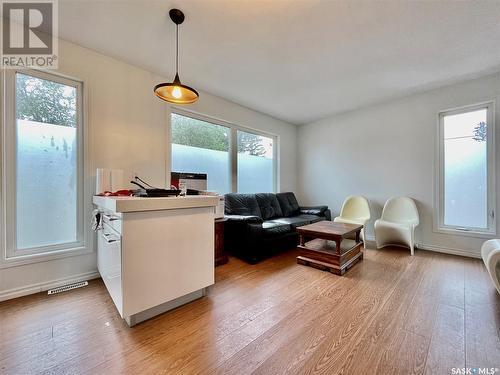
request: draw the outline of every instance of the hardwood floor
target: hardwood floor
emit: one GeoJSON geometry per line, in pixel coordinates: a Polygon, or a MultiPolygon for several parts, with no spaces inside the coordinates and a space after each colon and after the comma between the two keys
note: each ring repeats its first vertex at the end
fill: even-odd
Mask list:
{"type": "Polygon", "coordinates": [[[342,277],[296,264],[294,250],[253,266],[234,258],[216,269],[216,285],[211,287],[208,296],[130,329],[122,322],[101,280],[92,281],[88,287],[52,296],[43,293],[0,303],[0,373],[5,374],[278,374],[451,374],[452,367],[500,367],[500,297],[494,289],[481,261],[421,251],[411,258],[407,250],[393,249],[367,250],[364,259],[342,277]]]}

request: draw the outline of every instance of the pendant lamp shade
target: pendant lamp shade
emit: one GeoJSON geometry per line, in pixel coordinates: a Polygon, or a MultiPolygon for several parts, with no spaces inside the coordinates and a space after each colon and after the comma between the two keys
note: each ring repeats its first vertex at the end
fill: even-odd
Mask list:
{"type": "Polygon", "coordinates": [[[188,86],[181,84],[179,78],[177,73],[173,83],[161,83],[155,86],[154,91],[157,97],[164,100],[168,102],[179,104],[189,104],[195,102],[199,96],[198,92],[194,89],[188,86]]]}
{"type": "Polygon", "coordinates": [[[171,9],[169,13],[171,19],[176,25],[176,74],[172,83],[160,83],[154,87],[154,92],[157,97],[168,102],[178,104],[189,104],[195,102],[199,96],[198,92],[194,89],[181,83],[178,72],[179,61],[178,42],[178,25],[184,21],[184,16],[183,12],[177,9],[171,9]]]}

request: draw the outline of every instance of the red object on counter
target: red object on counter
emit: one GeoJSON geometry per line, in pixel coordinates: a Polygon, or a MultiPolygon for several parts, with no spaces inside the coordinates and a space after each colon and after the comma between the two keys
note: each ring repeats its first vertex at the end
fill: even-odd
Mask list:
{"type": "Polygon", "coordinates": [[[119,190],[115,192],[107,191],[106,191],[103,193],[95,194],[98,196],[107,196],[105,197],[112,196],[130,196],[134,193],[130,190],[119,190]]]}

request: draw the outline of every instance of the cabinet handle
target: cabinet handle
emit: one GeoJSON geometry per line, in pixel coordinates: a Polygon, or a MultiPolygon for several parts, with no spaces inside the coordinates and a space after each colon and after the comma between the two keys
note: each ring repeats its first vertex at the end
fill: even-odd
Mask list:
{"type": "Polygon", "coordinates": [[[108,243],[118,242],[120,240],[118,239],[111,239],[108,237],[112,235],[110,234],[102,233],[102,236],[106,241],[108,243]]]}
{"type": "Polygon", "coordinates": [[[112,216],[108,214],[103,214],[103,216],[109,221],[113,221],[120,220],[122,219],[118,216],[112,216]]]}

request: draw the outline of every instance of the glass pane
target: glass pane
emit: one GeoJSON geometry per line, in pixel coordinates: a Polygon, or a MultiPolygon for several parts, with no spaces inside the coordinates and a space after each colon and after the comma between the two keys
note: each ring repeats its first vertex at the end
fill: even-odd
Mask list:
{"type": "Polygon", "coordinates": [[[21,249],[74,242],[77,242],[77,167],[76,88],[47,80],[17,73],[16,79],[16,231],[17,248],[21,249]]]}
{"type": "Polygon", "coordinates": [[[475,111],[444,117],[444,225],[483,229],[488,228],[487,195],[487,141],[486,136],[487,122],[487,108],[475,111]]]}
{"type": "Polygon", "coordinates": [[[172,113],[171,120],[172,148],[172,172],[199,173],[203,173],[207,174],[207,190],[214,191],[223,194],[231,192],[229,145],[230,129],[225,127],[172,113]]]}
{"type": "Polygon", "coordinates": [[[273,139],[266,137],[242,131],[237,131],[238,163],[237,174],[238,188],[238,192],[245,193],[274,192],[273,157],[273,139]]]}

